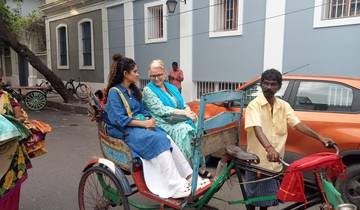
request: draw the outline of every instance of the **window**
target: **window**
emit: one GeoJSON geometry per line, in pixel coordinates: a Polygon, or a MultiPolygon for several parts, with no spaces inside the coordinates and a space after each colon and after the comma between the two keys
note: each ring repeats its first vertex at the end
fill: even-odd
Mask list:
{"type": "Polygon", "coordinates": [[[95,69],[94,60],[94,52],[93,23],[91,19],[82,19],[78,24],[78,33],[79,53],[79,63],[80,69],[95,69]]]}
{"type": "Polygon", "coordinates": [[[344,112],[350,112],[352,107],[353,99],[353,93],[352,89],[346,86],[339,84],[335,83],[319,82],[301,82],[296,96],[295,105],[295,109],[312,111],[315,110],[325,111],[344,112]]]}
{"type": "Polygon", "coordinates": [[[211,37],[226,36],[241,35],[242,31],[242,14],[243,0],[210,0],[210,7],[209,36],[211,37]]]}
{"type": "MultiPolygon", "coordinates": [[[[260,82],[258,82],[250,86],[245,89],[245,105],[246,105],[255,98],[262,93],[262,88],[261,90],[260,82]]],[[[280,89],[275,95],[280,98],[283,99],[284,95],[289,83],[289,81],[284,80],[283,82],[282,80],[282,85],[280,89]]]]}
{"type": "Polygon", "coordinates": [[[326,20],[327,19],[341,18],[348,17],[360,16],[360,0],[327,0],[324,15],[326,20]]]}
{"type": "Polygon", "coordinates": [[[56,27],[56,31],[57,53],[57,68],[60,69],[67,69],[69,68],[68,61],[69,60],[68,53],[68,38],[67,25],[65,24],[61,24],[56,27]]]}
{"type": "Polygon", "coordinates": [[[144,19],[145,31],[145,43],[162,42],[166,41],[167,39],[167,22],[165,17],[167,16],[167,10],[166,6],[163,1],[158,1],[154,2],[148,3],[144,5],[144,14],[145,21],[144,19]]]}
{"type": "Polygon", "coordinates": [[[356,24],[360,24],[360,0],[315,0],[314,15],[314,28],[321,27],[326,27],[346,25],[356,24]]]}

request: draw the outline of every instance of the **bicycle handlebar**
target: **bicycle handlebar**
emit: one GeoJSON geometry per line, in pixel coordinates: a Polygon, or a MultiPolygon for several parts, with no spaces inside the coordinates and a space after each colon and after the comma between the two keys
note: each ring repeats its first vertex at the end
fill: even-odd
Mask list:
{"type": "MultiPolygon", "coordinates": [[[[337,155],[339,155],[340,150],[337,144],[336,143],[332,143],[328,145],[327,148],[331,148],[335,149],[337,155]]],[[[279,160],[283,165],[288,166],[289,166],[289,163],[285,162],[281,157],[279,160]]]]}

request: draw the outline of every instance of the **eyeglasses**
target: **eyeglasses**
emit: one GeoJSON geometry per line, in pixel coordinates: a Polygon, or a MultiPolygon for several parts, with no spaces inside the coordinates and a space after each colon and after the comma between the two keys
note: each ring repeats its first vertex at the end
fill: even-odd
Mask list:
{"type": "Polygon", "coordinates": [[[154,79],[162,77],[164,74],[163,73],[161,74],[157,74],[149,75],[151,79],[152,78],[154,79]]]}

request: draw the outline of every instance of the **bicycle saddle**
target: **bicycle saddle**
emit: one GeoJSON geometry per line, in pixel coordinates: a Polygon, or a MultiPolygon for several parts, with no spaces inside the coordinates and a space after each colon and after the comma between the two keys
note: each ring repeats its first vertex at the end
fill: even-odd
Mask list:
{"type": "Polygon", "coordinates": [[[247,161],[251,162],[252,163],[258,164],[260,161],[258,156],[254,154],[246,152],[244,150],[237,146],[233,145],[230,145],[226,147],[226,152],[231,156],[240,160],[247,161]]]}

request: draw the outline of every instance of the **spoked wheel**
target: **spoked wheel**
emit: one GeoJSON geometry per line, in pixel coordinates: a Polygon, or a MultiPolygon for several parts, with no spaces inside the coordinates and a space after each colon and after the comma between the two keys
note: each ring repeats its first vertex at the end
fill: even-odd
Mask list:
{"type": "Polygon", "coordinates": [[[75,92],[74,85],[73,87],[72,83],[68,82],[65,84],[65,88],[71,93],[74,94],[75,92]]]}
{"type": "Polygon", "coordinates": [[[88,98],[87,87],[85,84],[80,84],[76,89],[76,93],[77,97],[83,100],[84,100],[88,98]]]}
{"type": "Polygon", "coordinates": [[[128,210],[130,209],[128,199],[124,194],[120,184],[115,175],[106,169],[98,166],[88,168],[82,176],[80,181],[78,194],[79,210],[100,210],[121,209],[128,210]]]}
{"type": "Polygon", "coordinates": [[[46,106],[47,100],[46,94],[43,92],[38,90],[34,90],[27,93],[24,98],[24,102],[26,107],[31,110],[36,111],[37,111],[41,110],[46,106]]]}

